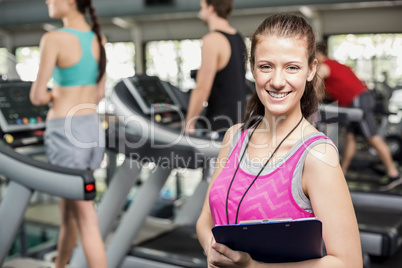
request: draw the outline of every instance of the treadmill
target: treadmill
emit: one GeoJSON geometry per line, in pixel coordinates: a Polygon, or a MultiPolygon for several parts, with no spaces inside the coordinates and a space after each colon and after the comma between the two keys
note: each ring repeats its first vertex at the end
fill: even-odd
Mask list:
{"type": "MultiPolygon", "coordinates": [[[[98,211],[101,235],[106,240],[114,230],[110,243],[106,243],[106,253],[109,267],[207,267],[206,258],[196,236],[195,223],[201,211],[208,185],[207,179],[202,179],[192,196],[171,222],[158,224],[153,221],[153,228],[158,231],[156,237],[142,242],[133,247],[133,243],[142,231],[155,202],[159,197],[160,191],[173,169],[178,168],[203,169],[205,175],[209,166],[209,160],[217,156],[222,142],[211,137],[205,132],[199,131],[194,135],[183,134],[184,118],[188,103],[188,94],[182,92],[178,89],[154,76],[138,75],[123,79],[115,87],[106,106],[113,109],[113,114],[106,115],[104,125],[109,126],[106,132],[107,149],[124,154],[126,157],[122,165],[118,168],[110,182],[109,187],[99,205],[98,211]],[[154,162],[155,168],[138,190],[134,199],[124,214],[115,230],[114,225],[119,214],[126,202],[126,198],[130,190],[137,181],[143,164],[154,162]]],[[[75,267],[87,267],[81,245],[74,251],[70,266],[75,267]]]]}
{"type": "Polygon", "coordinates": [[[35,268],[44,267],[45,262],[32,259],[15,259],[4,262],[11,245],[24,216],[26,209],[35,190],[65,198],[80,200],[93,200],[96,194],[95,180],[91,172],[86,170],[76,170],[54,166],[44,162],[35,160],[29,156],[18,153],[13,148],[42,142],[40,134],[44,127],[44,121],[47,111],[47,107],[33,107],[29,100],[29,91],[31,86],[30,82],[14,81],[0,83],[0,126],[4,140],[0,140],[0,174],[6,177],[8,181],[6,188],[5,195],[1,201],[0,206],[0,264],[5,267],[26,268],[30,267],[35,268]]]}
{"type": "Polygon", "coordinates": [[[28,146],[41,145],[43,144],[43,131],[45,128],[45,122],[48,110],[48,106],[33,106],[29,99],[29,94],[32,83],[19,80],[12,80],[10,81],[4,81],[0,82],[0,133],[2,136],[2,141],[6,143],[9,147],[15,148],[20,148],[28,146]]]}
{"type": "MultiPolygon", "coordinates": [[[[130,189],[138,179],[142,163],[156,161],[156,168],[141,187],[118,225],[110,242],[106,244],[108,267],[128,268],[133,267],[150,268],[207,267],[206,258],[196,236],[195,223],[200,213],[208,186],[206,179],[201,180],[199,187],[195,190],[194,194],[169,227],[164,223],[163,231],[158,235],[134,244],[134,242],[144,230],[144,225],[150,225],[146,221],[153,205],[172,168],[203,168],[205,177],[207,173],[209,159],[218,155],[221,141],[214,139],[202,132],[190,136],[184,135],[182,131],[185,112],[187,108],[188,96],[176,88],[154,77],[142,75],[124,79],[116,85],[107,106],[112,108],[113,115],[105,117],[108,150],[125,154],[126,159],[114,175],[108,188],[98,208],[99,220],[102,237],[106,239],[111,232],[118,216],[124,205],[130,189]],[[167,159],[174,160],[161,163],[156,159],[167,159]],[[186,161],[175,161],[178,159],[186,159],[186,161]]],[[[74,253],[70,264],[74,267],[87,267],[81,246],[74,253]]],[[[366,254],[363,254],[364,268],[370,268],[370,260],[366,254]]],[[[162,226],[155,225],[154,229],[162,229],[162,226]]]]}
{"type": "MultiPolygon", "coordinates": [[[[402,196],[397,194],[381,192],[370,187],[364,185],[361,187],[350,187],[350,191],[357,218],[360,234],[362,249],[370,255],[384,257],[390,257],[396,253],[401,246],[402,242],[402,196]]],[[[318,124],[324,123],[327,128],[327,136],[336,143],[338,135],[339,126],[352,121],[359,121],[362,117],[363,113],[360,109],[339,107],[332,104],[322,105],[319,110],[320,118],[318,124]]],[[[359,184],[354,181],[353,185],[359,184]]]]}

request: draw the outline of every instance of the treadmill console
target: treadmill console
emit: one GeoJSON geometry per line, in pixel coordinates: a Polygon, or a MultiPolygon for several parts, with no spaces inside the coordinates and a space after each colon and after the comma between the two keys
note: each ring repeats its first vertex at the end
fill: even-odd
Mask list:
{"type": "Polygon", "coordinates": [[[41,132],[45,127],[45,121],[48,110],[48,106],[35,106],[30,102],[29,95],[32,82],[16,81],[7,81],[0,83],[0,130],[3,135],[3,137],[8,144],[16,146],[19,145],[26,145],[39,142],[41,132]]]}
{"type": "Polygon", "coordinates": [[[128,104],[129,107],[134,107],[136,111],[153,120],[157,123],[166,124],[175,124],[180,122],[183,118],[183,113],[188,101],[186,94],[166,82],[162,81],[157,76],[138,75],[128,78],[124,78],[116,88],[125,89],[132,100],[132,103],[128,104]]]}

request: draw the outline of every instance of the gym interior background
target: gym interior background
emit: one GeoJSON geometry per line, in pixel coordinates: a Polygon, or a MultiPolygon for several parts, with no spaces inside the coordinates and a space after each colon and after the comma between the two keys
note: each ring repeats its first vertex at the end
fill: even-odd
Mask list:
{"type": "MultiPolygon", "coordinates": [[[[350,66],[375,94],[390,112],[378,121],[387,121],[386,132],[395,136],[402,136],[402,0],[382,1],[368,0],[362,1],[322,0],[234,0],[234,12],[228,21],[241,32],[248,43],[248,37],[261,21],[271,14],[278,13],[295,13],[304,16],[313,27],[319,40],[328,40],[329,56],[350,66]]],[[[107,113],[108,98],[117,84],[123,79],[142,74],[158,77],[185,92],[190,91],[196,83],[189,73],[200,66],[201,58],[201,38],[209,30],[197,17],[200,0],[93,0],[106,39],[107,67],[106,99],[99,104],[99,114],[107,113]]],[[[49,19],[45,0],[0,0],[0,80],[11,80],[34,81],[38,69],[39,57],[39,42],[42,35],[61,26],[60,21],[49,19]]],[[[25,217],[25,223],[14,242],[6,260],[10,260],[24,255],[51,258],[49,253],[54,246],[57,238],[58,214],[56,197],[38,192],[33,196],[25,217]]],[[[177,210],[191,197],[202,177],[202,169],[174,169],[160,192],[160,197],[163,202],[155,206],[155,210],[169,203],[177,210]]],[[[401,239],[399,239],[397,250],[388,256],[380,256],[370,255],[371,267],[400,267],[402,263],[401,239]]],[[[108,162],[106,156],[102,168],[95,172],[98,194],[96,200],[98,203],[108,188],[108,162]]],[[[376,191],[370,178],[364,184],[356,178],[357,174],[353,174],[347,179],[351,189],[364,192],[376,191]]],[[[0,177],[0,201],[5,194],[7,178],[0,177]]],[[[402,198],[402,188],[397,188],[388,193],[393,198],[402,198]]],[[[139,176],[145,181],[153,165],[147,165],[139,176]]],[[[133,187],[127,198],[127,204],[136,195],[137,187],[133,187]]],[[[125,155],[117,154],[117,169],[124,161],[125,155]]],[[[396,151],[398,160],[402,165],[402,151],[396,151]]],[[[364,155],[369,149],[362,144],[360,148],[364,155]]],[[[252,80],[251,74],[247,72],[247,79],[252,80]]],[[[168,213],[164,219],[174,216],[168,213]]],[[[402,222],[400,214],[398,220],[402,222]]],[[[49,87],[53,86],[50,80],[49,87]]],[[[365,178],[370,176],[364,173],[365,178]]],[[[401,150],[398,146],[395,150],[401,150]]]]}

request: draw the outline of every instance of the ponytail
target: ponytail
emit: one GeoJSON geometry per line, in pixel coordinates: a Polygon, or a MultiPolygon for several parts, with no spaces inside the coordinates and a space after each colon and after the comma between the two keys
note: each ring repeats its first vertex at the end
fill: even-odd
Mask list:
{"type": "Polygon", "coordinates": [[[99,67],[99,74],[97,80],[97,82],[99,82],[104,74],[105,73],[106,65],[106,54],[105,49],[102,42],[101,29],[100,25],[97,18],[95,9],[92,5],[90,0],[89,3],[88,8],[92,23],[92,31],[95,32],[99,45],[100,50],[99,67]]]}
{"type": "Polygon", "coordinates": [[[99,82],[103,76],[105,72],[106,66],[106,54],[105,49],[102,42],[101,28],[99,23],[98,20],[95,9],[92,5],[92,0],[75,0],[77,8],[77,10],[81,13],[85,15],[86,11],[88,10],[91,18],[92,24],[92,30],[96,35],[99,45],[100,50],[100,54],[98,68],[99,72],[97,80],[97,82],[99,82]]]}

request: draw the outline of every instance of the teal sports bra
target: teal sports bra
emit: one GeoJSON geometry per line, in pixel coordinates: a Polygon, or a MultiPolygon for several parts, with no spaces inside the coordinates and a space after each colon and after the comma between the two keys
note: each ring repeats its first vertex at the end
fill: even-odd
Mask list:
{"type": "Polygon", "coordinates": [[[55,65],[52,76],[55,84],[65,87],[77,86],[86,85],[96,85],[98,76],[99,75],[98,64],[92,53],[92,44],[95,34],[93,31],[81,31],[70,28],[61,28],[57,30],[66,32],[71,33],[78,37],[81,46],[82,54],[81,58],[78,63],[70,67],[64,68],[60,68],[55,65]]]}

